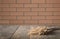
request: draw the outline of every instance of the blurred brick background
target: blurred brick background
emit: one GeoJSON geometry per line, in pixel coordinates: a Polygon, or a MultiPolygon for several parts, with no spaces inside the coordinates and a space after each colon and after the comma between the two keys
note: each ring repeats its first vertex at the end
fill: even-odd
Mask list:
{"type": "Polygon", "coordinates": [[[0,24],[7,25],[60,25],[60,0],[0,0],[0,24]]]}

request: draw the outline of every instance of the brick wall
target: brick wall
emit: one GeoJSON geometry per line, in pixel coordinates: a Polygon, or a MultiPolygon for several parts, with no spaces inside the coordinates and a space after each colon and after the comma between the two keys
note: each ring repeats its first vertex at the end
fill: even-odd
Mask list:
{"type": "Polygon", "coordinates": [[[0,0],[0,24],[11,25],[60,25],[60,0],[0,0]]]}

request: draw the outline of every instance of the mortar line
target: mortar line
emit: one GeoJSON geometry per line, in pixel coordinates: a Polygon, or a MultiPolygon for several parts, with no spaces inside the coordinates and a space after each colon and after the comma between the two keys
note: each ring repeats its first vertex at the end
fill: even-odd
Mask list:
{"type": "Polygon", "coordinates": [[[32,0],[30,0],[30,5],[32,2],[32,0]]]}
{"type": "MultiPolygon", "coordinates": [[[[47,4],[46,1],[47,0],[45,0],[45,4],[47,4]]],[[[46,12],[46,6],[45,8],[45,14],[46,12]]],[[[45,19],[46,21],[46,17],[45,15],[45,19]]]]}
{"type": "MultiPolygon", "coordinates": [[[[45,7],[45,14],[47,12],[46,9],[48,7],[45,7]]],[[[45,0],[45,4],[47,4],[46,1],[47,0],[45,0]]],[[[47,25],[47,23],[44,23],[44,25],[47,25]]],[[[45,19],[46,21],[46,17],[45,15],[45,19]]]]}
{"type": "MultiPolygon", "coordinates": [[[[52,11],[52,16],[54,16],[54,11],[52,11]]],[[[54,24],[54,20],[50,19],[52,20],[52,24],[54,24]]],[[[52,4],[52,8],[54,8],[54,4],[52,4]]]]}
{"type": "Polygon", "coordinates": [[[16,0],[16,4],[17,4],[17,0],[16,0]]]}
{"type": "MultiPolygon", "coordinates": [[[[26,16],[24,14],[25,12],[23,10],[23,16],[26,16]]],[[[23,8],[26,8],[24,6],[26,5],[24,4],[23,3],[23,8]]]]}
{"type": "MultiPolygon", "coordinates": [[[[1,10],[0,12],[3,12],[3,8],[1,7],[0,6],[1,10]]],[[[1,0],[1,2],[0,4],[3,5],[1,3],[3,3],[3,0],[1,0]]]]}
{"type": "Polygon", "coordinates": [[[25,20],[23,20],[23,24],[25,25],[25,20]]]}
{"type": "MultiPolygon", "coordinates": [[[[41,8],[39,6],[39,2],[38,4],[38,8],[41,8]]],[[[38,12],[38,17],[39,15],[39,10],[38,12]]]]}

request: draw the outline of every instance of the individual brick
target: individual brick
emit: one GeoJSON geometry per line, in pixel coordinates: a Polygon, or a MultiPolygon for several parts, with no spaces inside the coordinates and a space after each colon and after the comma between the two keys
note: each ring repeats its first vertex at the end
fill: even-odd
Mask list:
{"type": "Polygon", "coordinates": [[[2,11],[2,8],[0,8],[0,11],[2,11]]]}
{"type": "Polygon", "coordinates": [[[23,17],[23,12],[10,12],[10,15],[13,16],[21,16],[22,15],[23,17]]]}
{"type": "Polygon", "coordinates": [[[0,4],[0,7],[3,8],[9,8],[9,4],[0,4]]]}
{"type": "Polygon", "coordinates": [[[16,0],[2,0],[2,3],[16,3],[16,0]]]}
{"type": "Polygon", "coordinates": [[[48,24],[46,25],[51,24],[52,24],[52,20],[47,20],[43,19],[45,20],[39,20],[39,24],[48,24]]]}
{"type": "Polygon", "coordinates": [[[46,0],[46,3],[60,3],[60,0],[46,0]]]}
{"type": "Polygon", "coordinates": [[[50,4],[46,3],[47,4],[42,3],[44,4],[39,4],[39,7],[44,8],[53,8],[54,4],[50,4]]]}
{"type": "Polygon", "coordinates": [[[32,3],[45,3],[45,0],[31,0],[32,3]]]}
{"type": "Polygon", "coordinates": [[[39,4],[39,8],[47,7],[46,6],[46,4],[42,3],[43,4],[39,4]]]}
{"type": "Polygon", "coordinates": [[[24,8],[25,7],[33,8],[38,7],[38,4],[24,4],[24,8]]]}
{"type": "Polygon", "coordinates": [[[16,8],[3,8],[3,11],[16,11],[16,8]]]}
{"type": "Polygon", "coordinates": [[[53,4],[53,7],[59,8],[58,7],[60,8],[60,4],[53,4]]]}
{"type": "Polygon", "coordinates": [[[38,14],[38,12],[24,12],[24,15],[27,16],[37,16],[38,14]]]}
{"type": "Polygon", "coordinates": [[[2,19],[1,15],[0,17],[0,21],[2,19]]]}
{"type": "Polygon", "coordinates": [[[46,11],[60,11],[60,8],[46,8],[46,11]]]}
{"type": "Polygon", "coordinates": [[[55,19],[60,19],[60,16],[46,16],[46,20],[47,19],[55,20],[53,19],[57,20],[55,19]]]}
{"type": "Polygon", "coordinates": [[[0,0],[0,3],[2,3],[2,0],[0,0]]]}
{"type": "Polygon", "coordinates": [[[9,16],[10,12],[0,12],[0,16],[9,16]]]}
{"type": "Polygon", "coordinates": [[[1,6],[3,4],[0,4],[0,8],[1,6]]]}
{"type": "Polygon", "coordinates": [[[60,26],[60,23],[53,23],[53,25],[58,26],[60,26]]]}
{"type": "Polygon", "coordinates": [[[37,25],[38,24],[38,20],[25,20],[24,23],[26,25],[37,25]]]}
{"type": "Polygon", "coordinates": [[[49,8],[53,8],[53,5],[55,4],[48,4],[47,2],[46,7],[49,8]]]}
{"type": "Polygon", "coordinates": [[[31,11],[45,11],[45,8],[32,8],[31,11]]]}
{"type": "Polygon", "coordinates": [[[53,20],[53,23],[56,24],[60,24],[60,20],[53,20]]]}
{"type": "Polygon", "coordinates": [[[48,16],[46,15],[50,16],[48,15],[53,15],[53,12],[39,12],[39,15],[48,16]]]}
{"type": "Polygon", "coordinates": [[[30,8],[17,8],[17,11],[30,11],[30,8]]]}
{"type": "Polygon", "coordinates": [[[45,16],[32,16],[32,20],[36,20],[45,19],[45,16]]]}
{"type": "Polygon", "coordinates": [[[20,20],[30,20],[32,18],[29,16],[17,16],[17,19],[20,20]]]}
{"type": "Polygon", "coordinates": [[[17,0],[17,3],[30,3],[30,0],[17,0]]]}
{"type": "Polygon", "coordinates": [[[0,20],[0,25],[8,25],[9,24],[9,20],[0,20]]]}
{"type": "Polygon", "coordinates": [[[57,14],[57,16],[60,15],[60,12],[54,12],[55,17],[57,14]]]}
{"type": "Polygon", "coordinates": [[[16,19],[16,16],[1,16],[2,18],[0,19],[5,20],[12,20],[16,19]]]}
{"type": "Polygon", "coordinates": [[[22,20],[10,20],[10,25],[23,25],[24,21],[22,20]]]}
{"type": "Polygon", "coordinates": [[[23,7],[23,4],[10,4],[10,8],[11,7],[15,8],[13,7],[17,8],[15,7],[19,8],[17,7],[23,7]]]}
{"type": "Polygon", "coordinates": [[[10,15],[13,16],[23,16],[23,12],[10,12],[10,15]]]}

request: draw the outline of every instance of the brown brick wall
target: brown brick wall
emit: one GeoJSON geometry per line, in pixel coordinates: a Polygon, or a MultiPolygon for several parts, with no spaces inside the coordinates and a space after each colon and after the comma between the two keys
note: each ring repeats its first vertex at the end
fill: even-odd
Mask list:
{"type": "Polygon", "coordinates": [[[0,24],[1,24],[5,25],[3,24],[8,25],[18,25],[16,24],[21,25],[60,25],[60,0],[0,0],[0,24]]]}

